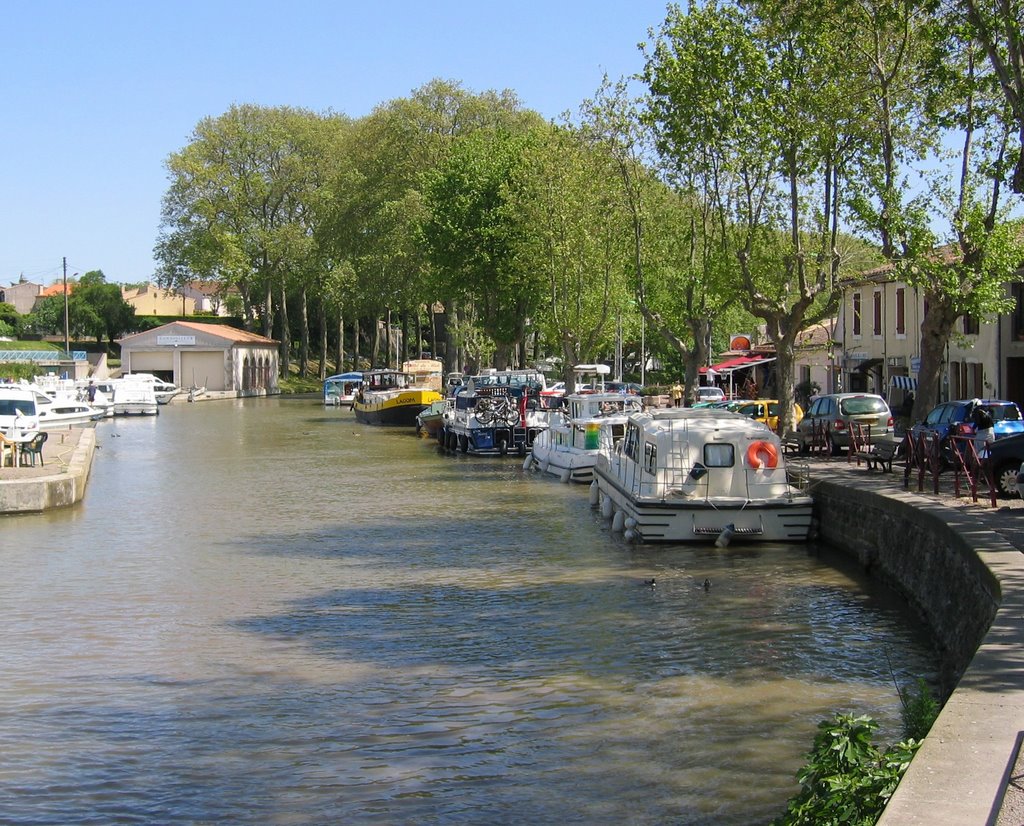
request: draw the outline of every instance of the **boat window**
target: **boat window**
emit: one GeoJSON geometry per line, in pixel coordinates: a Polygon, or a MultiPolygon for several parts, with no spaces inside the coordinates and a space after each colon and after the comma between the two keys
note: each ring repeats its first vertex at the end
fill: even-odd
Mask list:
{"type": "Polygon", "coordinates": [[[628,430],[624,439],[622,451],[628,457],[637,463],[639,460],[638,454],[639,436],[639,428],[635,425],[631,425],[628,430]]]}
{"type": "Polygon", "coordinates": [[[708,467],[732,467],[735,463],[734,445],[730,444],[723,444],[715,443],[713,444],[705,444],[703,452],[704,456],[704,465],[708,467]]]}
{"type": "Polygon", "coordinates": [[[655,474],[657,467],[657,448],[655,444],[649,442],[645,442],[644,447],[644,470],[648,473],[655,474]]]}

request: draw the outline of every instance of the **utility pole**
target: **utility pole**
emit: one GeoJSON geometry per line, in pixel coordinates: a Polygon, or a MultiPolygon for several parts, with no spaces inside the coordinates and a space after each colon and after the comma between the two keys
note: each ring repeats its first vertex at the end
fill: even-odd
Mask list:
{"type": "Polygon", "coordinates": [[[69,335],[69,311],[66,256],[63,259],[63,280],[64,302],[64,343],[65,351],[70,358],[69,335]]]}

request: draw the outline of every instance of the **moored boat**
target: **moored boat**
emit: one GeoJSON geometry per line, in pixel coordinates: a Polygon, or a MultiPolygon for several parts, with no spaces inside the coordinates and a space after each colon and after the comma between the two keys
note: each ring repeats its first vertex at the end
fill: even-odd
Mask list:
{"type": "Polygon", "coordinates": [[[567,482],[590,483],[594,478],[594,468],[601,450],[610,451],[624,435],[629,415],[644,410],[640,398],[617,393],[585,393],[565,396],[561,415],[552,419],[549,427],[538,435],[533,443],[527,467],[545,472],[567,482]]]}
{"type": "Polygon", "coordinates": [[[367,424],[407,426],[415,427],[417,415],[431,403],[443,398],[438,390],[440,382],[440,362],[435,362],[438,366],[435,386],[432,372],[429,377],[404,370],[387,369],[366,371],[363,375],[363,379],[352,406],[356,419],[367,424]]]}
{"type": "Polygon", "coordinates": [[[667,409],[630,415],[624,437],[612,450],[600,451],[590,500],[628,540],[655,542],[716,541],[720,546],[732,540],[793,542],[807,540],[812,518],[812,498],[790,485],[780,438],[764,424],[733,413],[708,409],[667,409]]]}
{"type": "Polygon", "coordinates": [[[345,407],[351,408],[363,376],[363,372],[348,372],[326,377],[323,386],[323,400],[325,405],[345,407]]]}
{"type": "Polygon", "coordinates": [[[591,483],[594,477],[593,470],[600,450],[611,450],[616,442],[623,437],[628,415],[644,410],[641,398],[617,392],[606,392],[605,377],[610,374],[610,367],[603,364],[582,364],[574,367],[576,392],[562,398],[558,412],[551,417],[550,426],[535,438],[525,467],[548,473],[566,482],[591,483]]]}
{"type": "Polygon", "coordinates": [[[549,412],[540,396],[545,386],[543,374],[535,370],[491,370],[469,378],[463,386],[456,388],[452,404],[446,412],[439,437],[440,444],[446,448],[472,454],[503,455],[514,452],[524,457],[538,435],[549,426],[549,412]]]}
{"type": "Polygon", "coordinates": [[[426,435],[431,438],[437,438],[443,425],[446,410],[453,404],[451,399],[443,398],[433,402],[419,413],[416,418],[416,425],[417,433],[426,435]]]}

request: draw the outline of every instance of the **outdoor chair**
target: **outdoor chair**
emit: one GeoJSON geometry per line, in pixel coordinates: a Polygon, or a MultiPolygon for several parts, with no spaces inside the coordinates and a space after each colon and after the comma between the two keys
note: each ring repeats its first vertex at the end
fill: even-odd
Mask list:
{"type": "Polygon", "coordinates": [[[30,441],[21,445],[21,455],[20,460],[23,465],[27,460],[34,467],[36,463],[36,457],[38,457],[40,466],[43,466],[43,445],[48,436],[48,432],[42,431],[34,436],[30,441]]]}
{"type": "Polygon", "coordinates": [[[8,439],[0,432],[0,467],[7,465],[13,466],[15,462],[15,451],[18,445],[13,441],[8,439]]]}

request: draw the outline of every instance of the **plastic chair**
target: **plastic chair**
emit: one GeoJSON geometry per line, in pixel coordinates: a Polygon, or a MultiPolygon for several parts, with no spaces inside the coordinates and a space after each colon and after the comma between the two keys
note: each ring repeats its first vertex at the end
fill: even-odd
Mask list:
{"type": "Polygon", "coordinates": [[[30,441],[21,445],[21,463],[24,464],[28,459],[33,467],[36,465],[36,457],[38,457],[40,466],[43,466],[43,445],[48,437],[48,433],[43,430],[34,436],[30,441]]]}
{"type": "Polygon", "coordinates": [[[0,467],[7,465],[13,466],[15,462],[15,450],[18,448],[16,443],[8,439],[0,432],[0,467]]]}

